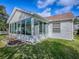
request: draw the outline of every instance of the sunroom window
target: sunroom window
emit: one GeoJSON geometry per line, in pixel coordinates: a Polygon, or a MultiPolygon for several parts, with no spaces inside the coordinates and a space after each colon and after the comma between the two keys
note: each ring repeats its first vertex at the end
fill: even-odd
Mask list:
{"type": "Polygon", "coordinates": [[[27,35],[31,35],[31,18],[27,18],[25,21],[25,34],[27,35]]]}

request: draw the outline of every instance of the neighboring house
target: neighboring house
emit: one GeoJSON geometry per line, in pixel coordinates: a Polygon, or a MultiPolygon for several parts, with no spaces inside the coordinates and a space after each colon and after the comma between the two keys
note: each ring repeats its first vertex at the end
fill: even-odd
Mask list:
{"type": "Polygon", "coordinates": [[[75,26],[74,24],[75,30],[79,30],[79,24],[75,24],[75,26]]]}
{"type": "Polygon", "coordinates": [[[42,39],[51,38],[57,38],[62,39],[73,40],[73,36],[74,38],[73,33],[73,27],[74,15],[73,17],[72,13],[68,13],[61,15],[52,16],[48,17],[45,18],[38,15],[34,13],[24,11],[18,8],[14,8],[14,9],[12,13],[7,22],[8,24],[9,22],[9,35],[10,37],[14,37],[20,40],[25,41],[29,41],[33,42],[38,41],[42,39]]]}
{"type": "Polygon", "coordinates": [[[6,31],[0,31],[1,36],[3,34],[8,34],[8,32],[6,31]]]}
{"type": "Polygon", "coordinates": [[[79,30],[79,16],[76,16],[75,19],[74,30],[79,30]]]}

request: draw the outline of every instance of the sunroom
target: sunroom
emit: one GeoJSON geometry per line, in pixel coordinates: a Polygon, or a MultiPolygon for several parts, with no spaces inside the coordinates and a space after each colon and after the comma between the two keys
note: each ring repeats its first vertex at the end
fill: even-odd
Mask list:
{"type": "MultiPolygon", "coordinates": [[[[23,41],[29,41],[34,42],[40,40],[38,39],[43,39],[47,37],[48,29],[48,23],[46,22],[49,22],[45,19],[35,14],[31,14],[23,12],[24,11],[21,12],[22,11],[18,11],[16,12],[20,12],[20,16],[19,15],[17,19],[15,15],[15,17],[13,17],[13,19],[9,21],[9,36],[23,41]]],[[[16,14],[16,13],[15,12],[15,14],[16,14]]]]}

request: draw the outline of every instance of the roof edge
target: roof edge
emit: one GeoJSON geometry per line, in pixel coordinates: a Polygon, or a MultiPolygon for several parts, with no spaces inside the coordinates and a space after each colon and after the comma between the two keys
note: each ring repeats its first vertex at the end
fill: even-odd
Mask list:
{"type": "MultiPolygon", "coordinates": [[[[24,10],[16,7],[15,6],[12,12],[7,21],[8,24],[14,15],[16,11],[18,11],[31,15],[31,16],[36,15],[40,18],[45,19],[45,18],[35,13],[24,10]]],[[[48,22],[47,19],[46,21],[48,22]]]]}

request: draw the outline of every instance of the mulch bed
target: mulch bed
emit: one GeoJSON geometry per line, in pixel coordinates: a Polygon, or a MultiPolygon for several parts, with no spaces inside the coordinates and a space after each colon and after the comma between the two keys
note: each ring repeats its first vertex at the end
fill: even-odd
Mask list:
{"type": "Polygon", "coordinates": [[[31,44],[33,43],[28,41],[24,42],[23,42],[19,40],[11,40],[13,41],[9,41],[7,45],[8,47],[12,47],[24,44],[31,44]]]}
{"type": "Polygon", "coordinates": [[[15,41],[10,41],[9,40],[8,45],[13,45],[25,43],[19,40],[13,40],[15,41]]]}

